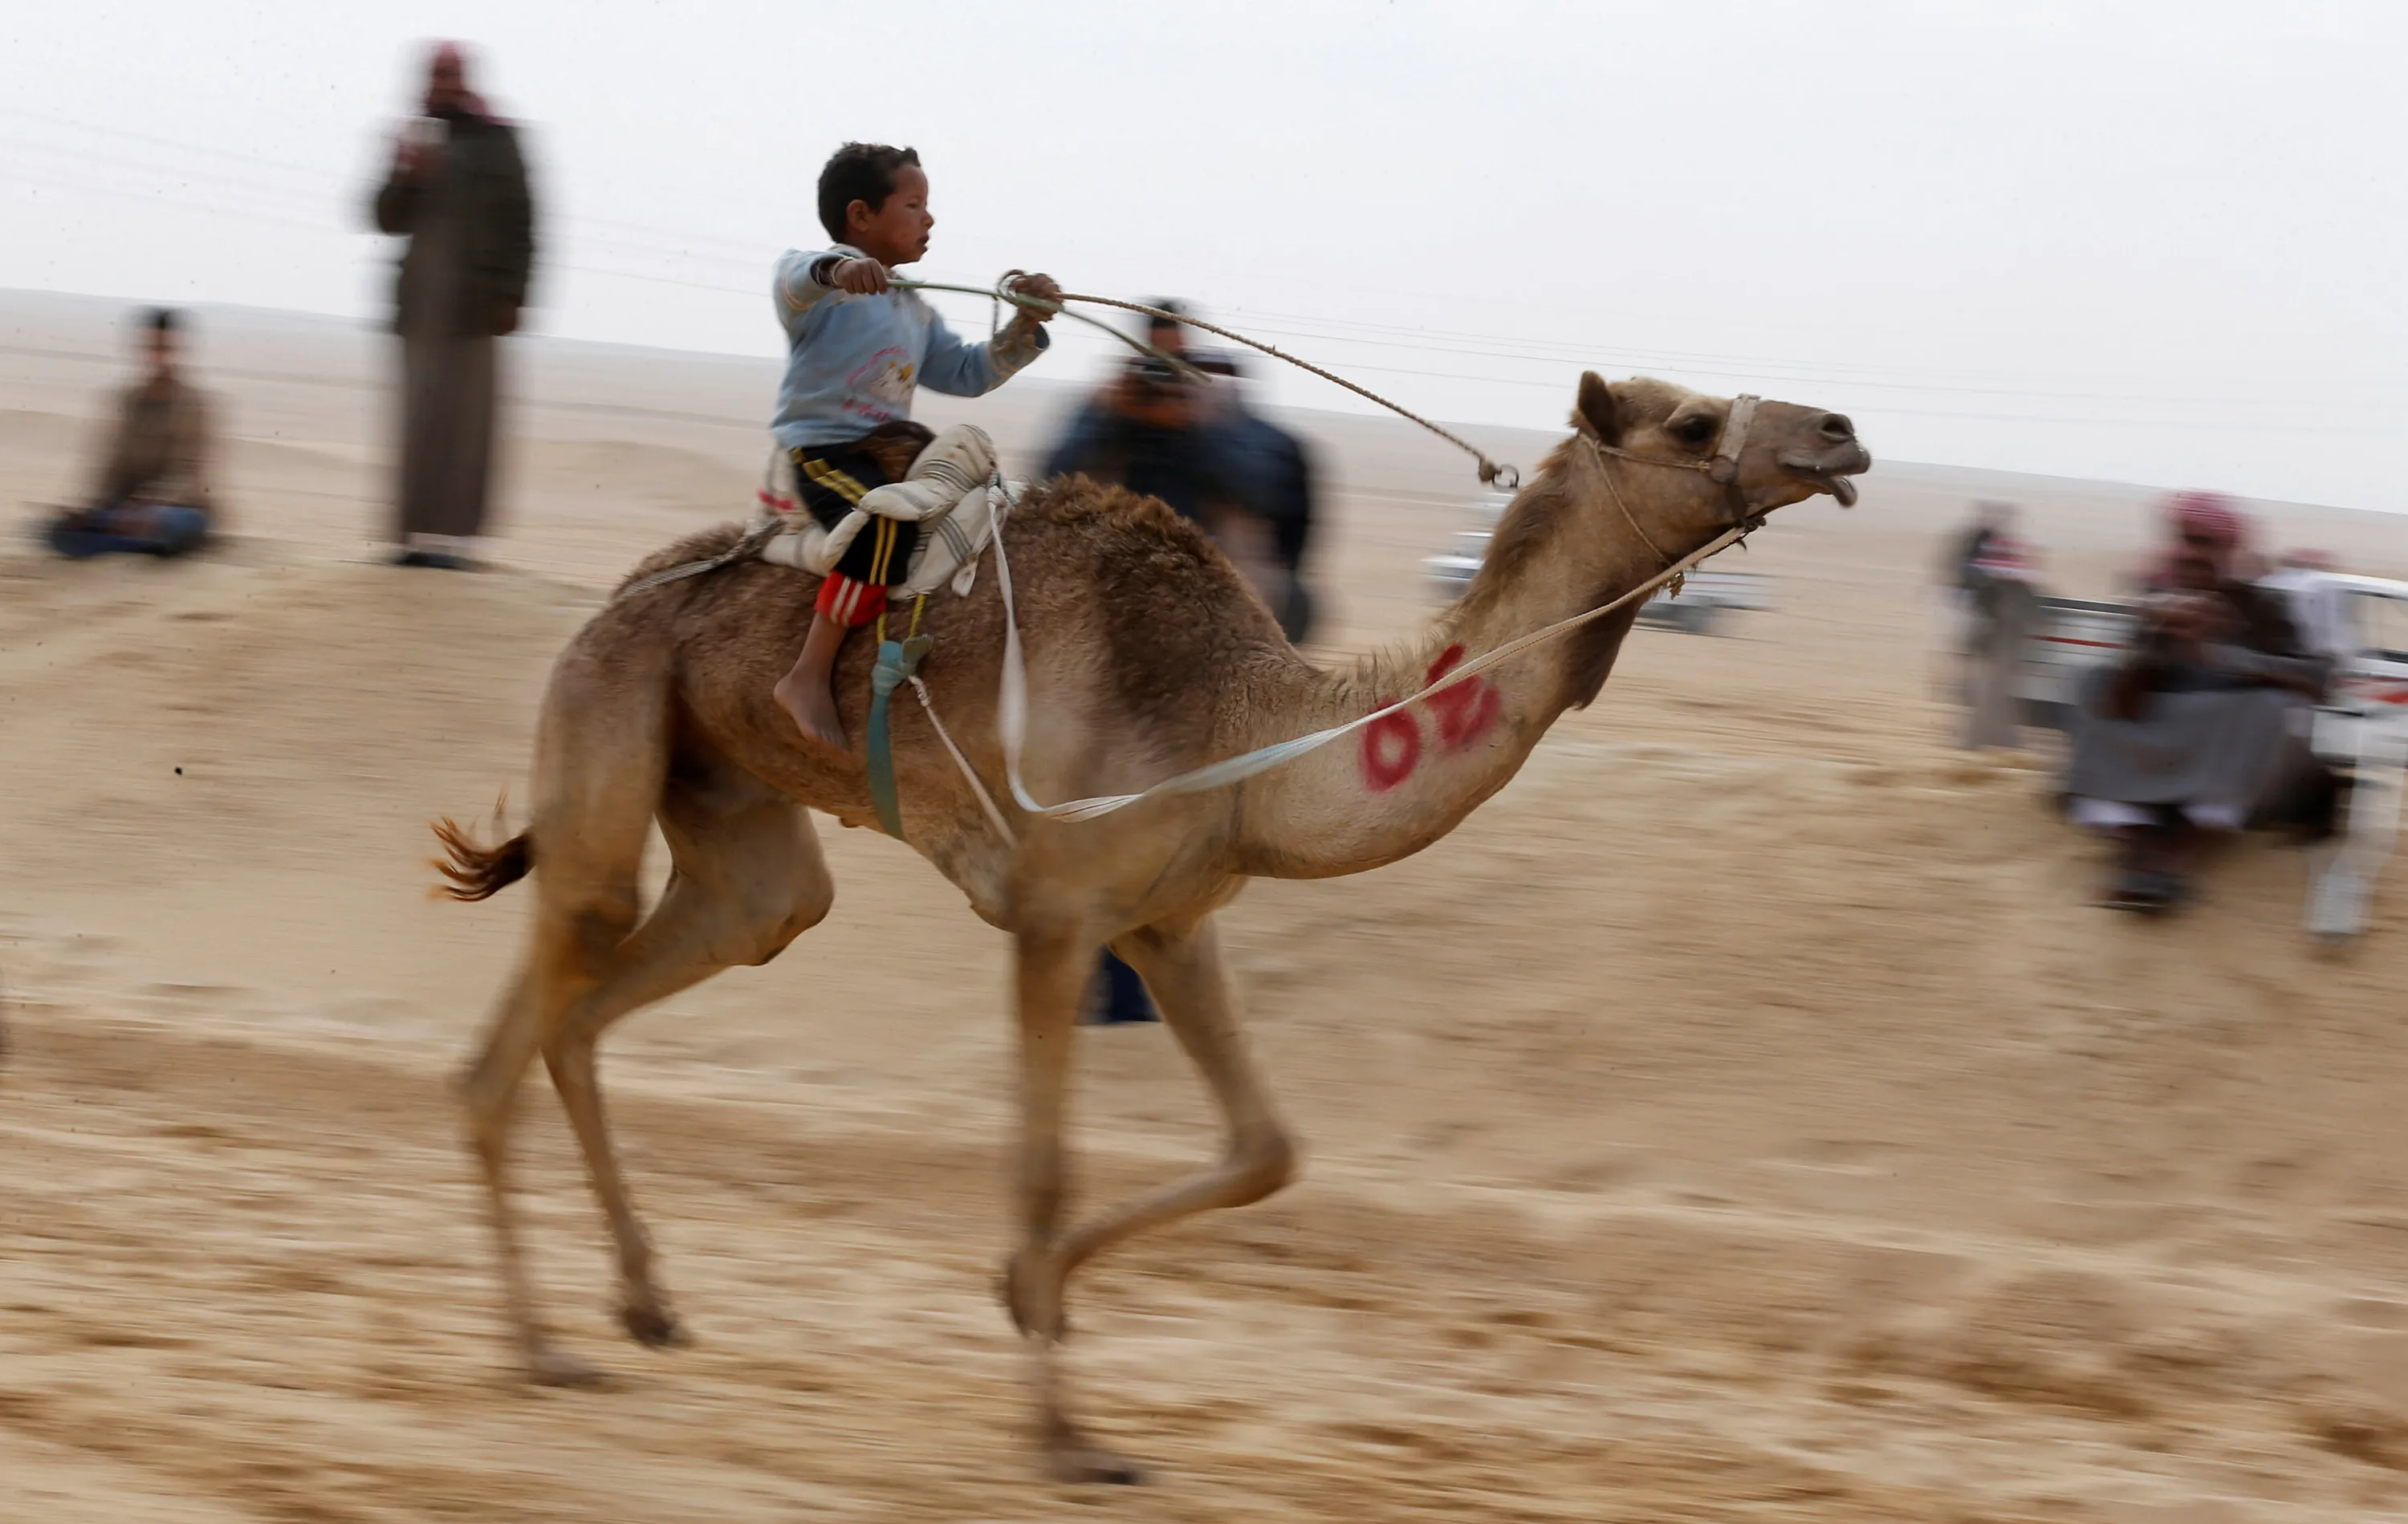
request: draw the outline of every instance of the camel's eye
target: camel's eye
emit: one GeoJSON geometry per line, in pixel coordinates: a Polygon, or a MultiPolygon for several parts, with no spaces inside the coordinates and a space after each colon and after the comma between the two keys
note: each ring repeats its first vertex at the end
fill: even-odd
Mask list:
{"type": "Polygon", "coordinates": [[[1698,414],[1676,422],[1671,430],[1675,436],[1686,443],[1695,446],[1703,446],[1714,436],[1717,426],[1713,417],[1706,414],[1698,414]]]}

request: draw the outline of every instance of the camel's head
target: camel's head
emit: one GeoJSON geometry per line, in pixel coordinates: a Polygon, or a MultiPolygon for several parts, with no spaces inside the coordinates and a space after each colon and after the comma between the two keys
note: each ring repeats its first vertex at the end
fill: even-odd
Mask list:
{"type": "Polygon", "coordinates": [[[1698,530],[1698,543],[1722,529],[1826,491],[1846,506],[1855,503],[1857,490],[1850,478],[1870,469],[1872,461],[1842,414],[1779,401],[1739,401],[1702,394],[1646,377],[1611,384],[1590,372],[1582,377],[1574,424],[1614,452],[1613,480],[1643,497],[1681,533],[1698,530]]]}

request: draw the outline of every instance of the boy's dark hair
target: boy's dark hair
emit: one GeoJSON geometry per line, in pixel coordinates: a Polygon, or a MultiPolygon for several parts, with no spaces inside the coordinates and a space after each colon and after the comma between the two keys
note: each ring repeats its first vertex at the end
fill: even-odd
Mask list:
{"type": "Polygon", "coordinates": [[[821,222],[832,239],[841,243],[847,235],[847,211],[852,201],[863,201],[874,213],[896,190],[897,169],[904,165],[920,165],[915,149],[848,141],[830,159],[822,171],[817,187],[817,207],[821,222]]]}
{"type": "Polygon", "coordinates": [[[175,309],[162,306],[146,309],[140,320],[140,327],[150,333],[170,334],[177,332],[180,325],[180,317],[175,309]]]}

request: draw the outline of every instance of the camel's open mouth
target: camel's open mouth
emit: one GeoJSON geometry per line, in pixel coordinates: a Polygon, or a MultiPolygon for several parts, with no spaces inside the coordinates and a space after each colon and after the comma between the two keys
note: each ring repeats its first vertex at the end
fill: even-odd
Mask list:
{"type": "Polygon", "coordinates": [[[1869,469],[1871,463],[1869,454],[1859,447],[1853,451],[1853,459],[1828,464],[1795,459],[1783,459],[1782,467],[1788,476],[1828,492],[1844,507],[1853,506],[1859,494],[1852,477],[1869,469]]]}

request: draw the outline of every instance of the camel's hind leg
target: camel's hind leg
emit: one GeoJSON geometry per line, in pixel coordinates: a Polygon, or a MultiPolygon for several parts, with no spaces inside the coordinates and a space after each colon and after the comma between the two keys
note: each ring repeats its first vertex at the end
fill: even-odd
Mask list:
{"type": "Polygon", "coordinates": [[[539,901],[531,953],[463,1088],[496,1234],[509,1317],[531,1375],[542,1383],[571,1384],[594,1379],[592,1368],[553,1347],[534,1305],[510,1198],[508,1133],[524,1069],[538,1050],[545,1056],[614,1234],[624,1296],[623,1317],[635,1336],[652,1345],[675,1342],[679,1331],[652,1276],[650,1245],[633,1210],[609,1140],[595,1074],[595,1044],[616,1018],[738,963],[762,963],[825,914],[833,893],[821,854],[799,808],[721,764],[695,766],[669,782],[664,755],[638,814],[629,808],[643,771],[571,779],[554,793],[580,807],[542,811],[536,830],[539,901]],[[672,851],[673,876],[657,907],[636,927],[637,879],[645,827],[655,811],[672,851]]]}
{"type": "Polygon", "coordinates": [[[1067,1096],[1071,1009],[1093,957],[1022,937],[1020,972],[1024,1126],[1022,1171],[1023,1244],[1008,1265],[1004,1289],[1015,1324],[1038,1341],[1037,1400],[1049,1464],[1067,1480],[1136,1480],[1135,1468],[1087,1441],[1071,1417],[1062,1393],[1055,1348],[1065,1332],[1066,1279],[1082,1262],[1123,1238],[1197,1212],[1255,1202],[1280,1189],[1293,1174],[1295,1150],[1248,1056],[1211,919],[1208,916],[1185,926],[1143,929],[1113,942],[1113,949],[1141,975],[1173,1033],[1202,1074],[1228,1125],[1228,1144],[1219,1163],[1134,1200],[1062,1237],[1057,1235],[1067,1186],[1059,1136],[1067,1096]]]}
{"type": "Polygon", "coordinates": [[[619,632],[591,624],[556,664],[538,725],[530,839],[537,904],[526,954],[460,1087],[496,1239],[508,1317],[528,1369],[538,1380],[565,1383],[592,1379],[591,1368],[554,1349],[535,1308],[511,1200],[509,1133],[525,1070],[576,1004],[603,983],[640,915],[639,872],[645,843],[667,781],[671,731],[666,651],[619,632]]]}
{"type": "Polygon", "coordinates": [[[710,788],[674,781],[665,794],[659,819],[674,862],[671,879],[656,909],[613,956],[609,975],[555,1028],[543,1051],[614,1237],[623,1289],[622,1320],[636,1340],[656,1347],[682,1342],[683,1335],[652,1275],[652,1249],[632,1205],[609,1134],[595,1070],[596,1046],[602,1033],[620,1018],[734,965],[766,963],[799,934],[825,918],[834,890],[807,817],[800,807],[748,780],[730,779],[710,788]]]}
{"type": "Polygon", "coordinates": [[[506,1316],[530,1376],[546,1384],[578,1384],[595,1378],[592,1368],[554,1348],[536,1310],[511,1201],[509,1133],[523,1076],[565,996],[559,992],[561,955],[539,924],[531,951],[492,1020],[485,1046],[461,1082],[461,1097],[467,1110],[471,1138],[485,1187],[488,1215],[494,1234],[506,1316]]]}
{"type": "Polygon", "coordinates": [[[646,799],[629,821],[624,811],[607,813],[572,839],[557,816],[538,836],[538,905],[527,954],[488,1030],[485,1044],[460,1084],[493,1223],[508,1317],[528,1371],[538,1381],[570,1385],[594,1379],[592,1368],[554,1348],[535,1307],[511,1197],[509,1134],[525,1070],[575,1004],[601,980],[617,947],[637,922],[638,876],[644,832],[653,799],[646,799]]]}

